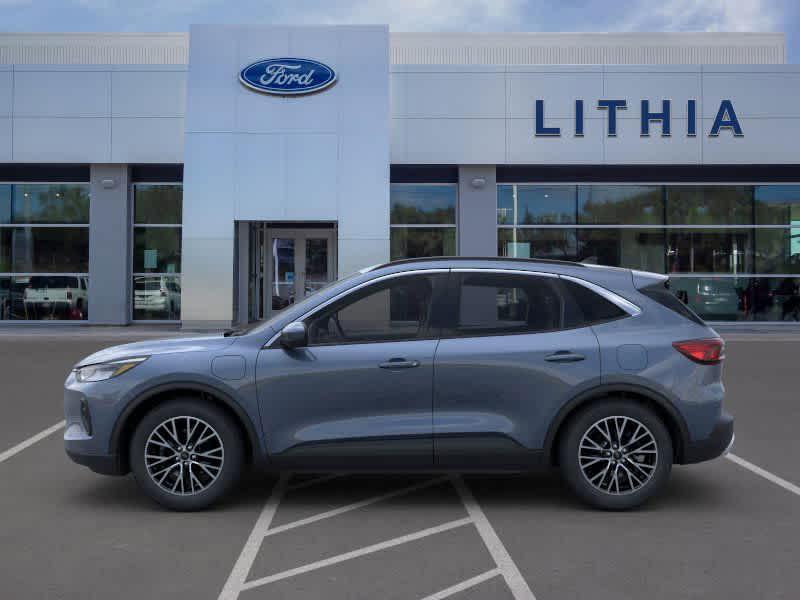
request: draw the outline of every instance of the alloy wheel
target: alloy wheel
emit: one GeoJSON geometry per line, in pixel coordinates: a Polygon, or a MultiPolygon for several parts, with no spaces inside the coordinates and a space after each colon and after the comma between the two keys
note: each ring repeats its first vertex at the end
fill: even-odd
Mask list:
{"type": "Polygon", "coordinates": [[[204,420],[191,416],[177,416],[165,420],[155,427],[148,437],[144,447],[145,466],[148,474],[157,486],[168,493],[185,496],[197,494],[209,488],[219,478],[224,462],[224,448],[221,437],[213,427],[204,420]]]}
{"type": "Polygon", "coordinates": [[[658,464],[658,445],[652,432],[642,423],[636,419],[625,416],[610,416],[599,420],[590,426],[580,441],[578,459],[582,474],[593,487],[607,494],[619,495],[633,493],[645,486],[652,479],[658,464]]]}

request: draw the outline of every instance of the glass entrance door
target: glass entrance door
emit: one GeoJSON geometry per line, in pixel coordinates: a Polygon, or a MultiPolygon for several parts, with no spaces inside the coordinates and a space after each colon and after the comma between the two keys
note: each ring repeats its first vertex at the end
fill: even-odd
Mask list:
{"type": "Polygon", "coordinates": [[[314,293],[336,277],[336,238],[334,229],[276,229],[267,229],[266,243],[264,249],[268,273],[269,286],[264,295],[265,313],[269,316],[314,293]]]}

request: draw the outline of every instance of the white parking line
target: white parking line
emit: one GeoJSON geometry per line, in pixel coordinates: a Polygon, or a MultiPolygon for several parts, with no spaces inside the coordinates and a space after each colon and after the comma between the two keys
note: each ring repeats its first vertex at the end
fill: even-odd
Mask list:
{"type": "Polygon", "coordinates": [[[261,586],[349,560],[434,535],[472,523],[472,518],[467,517],[402,536],[318,561],[272,575],[247,582],[241,587],[242,591],[261,586]]]}
{"type": "Polygon", "coordinates": [[[264,537],[273,535],[329,518],[333,517],[399,496],[405,495],[430,487],[441,484],[447,481],[447,477],[442,477],[389,492],[363,500],[318,514],[270,529],[264,532],[264,537]]]}
{"type": "Polygon", "coordinates": [[[290,474],[282,474],[275,486],[269,498],[265,504],[223,588],[217,600],[236,600],[240,593],[259,550],[265,533],[269,528],[286,489],[290,474]]]}
{"type": "Polygon", "coordinates": [[[466,590],[501,574],[499,569],[495,568],[486,572],[439,591],[422,599],[423,600],[442,600],[462,591],[466,590]]]}
{"type": "Polygon", "coordinates": [[[800,496],[800,487],[799,487],[780,477],[736,455],[729,453],[724,457],[729,460],[763,478],[775,484],[796,495],[800,496]]]}
{"type": "Polygon", "coordinates": [[[0,454],[0,464],[27,448],[65,427],[65,422],[63,420],[29,438],[0,454]]]}
{"type": "Polygon", "coordinates": [[[460,476],[454,475],[452,479],[453,484],[459,494],[466,509],[476,526],[478,532],[504,578],[515,600],[535,600],[535,596],[508,552],[491,524],[470,490],[460,476]]]}

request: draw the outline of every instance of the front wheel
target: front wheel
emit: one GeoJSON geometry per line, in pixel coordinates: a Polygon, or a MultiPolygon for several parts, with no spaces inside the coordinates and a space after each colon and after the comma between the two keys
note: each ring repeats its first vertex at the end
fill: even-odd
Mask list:
{"type": "Polygon", "coordinates": [[[131,469],[137,482],[144,492],[158,503],[170,509],[186,511],[202,509],[216,502],[233,487],[240,477],[244,461],[244,450],[240,433],[235,423],[227,414],[209,402],[192,398],[173,400],[158,406],[146,414],[135,430],[130,446],[131,469]]]}
{"type": "Polygon", "coordinates": [[[673,446],[669,432],[658,416],[651,410],[637,403],[624,400],[610,400],[592,406],[581,412],[568,423],[559,447],[559,464],[567,483],[580,498],[594,507],[607,510],[624,510],[639,506],[663,488],[670,474],[673,460],[673,446]]]}

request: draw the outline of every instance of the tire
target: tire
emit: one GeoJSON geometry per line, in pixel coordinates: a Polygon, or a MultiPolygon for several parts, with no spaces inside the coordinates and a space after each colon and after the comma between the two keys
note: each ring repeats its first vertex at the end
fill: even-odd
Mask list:
{"type": "Polygon", "coordinates": [[[235,486],[241,475],[244,463],[244,448],[240,430],[230,416],[210,402],[193,398],[181,398],[166,402],[149,411],[137,426],[130,442],[129,453],[131,469],[138,485],[148,496],[164,507],[179,511],[190,511],[203,509],[217,502],[235,486]],[[191,435],[186,442],[189,430],[191,435]]]}
{"type": "Polygon", "coordinates": [[[638,403],[621,399],[610,399],[580,412],[568,422],[559,443],[559,463],[562,474],[570,488],[585,502],[594,507],[605,510],[627,510],[641,505],[661,490],[668,480],[673,461],[673,446],[671,437],[665,425],[653,411],[638,403]],[[612,428],[621,426],[621,436],[612,428]],[[623,442],[612,448],[619,436],[623,442]],[[616,472],[616,481],[612,474],[616,472]]]}

